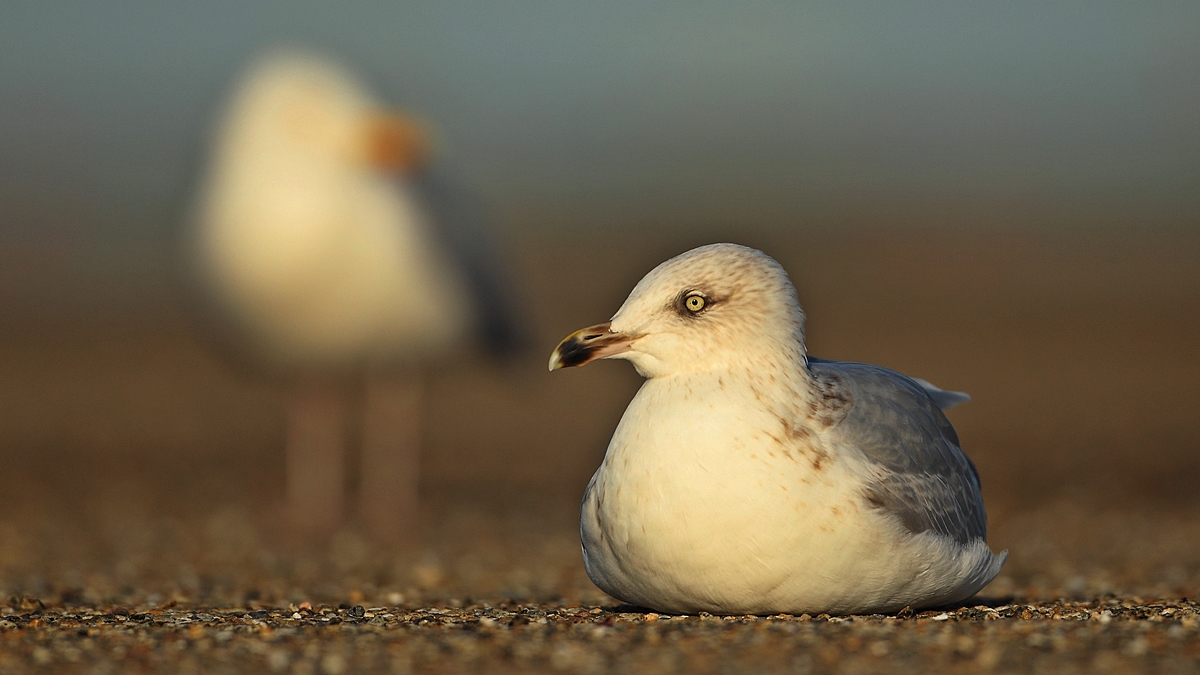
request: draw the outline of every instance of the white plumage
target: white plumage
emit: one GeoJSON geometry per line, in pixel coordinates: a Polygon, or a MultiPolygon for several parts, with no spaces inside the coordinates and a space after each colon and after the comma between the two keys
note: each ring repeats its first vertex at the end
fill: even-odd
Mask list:
{"type": "Polygon", "coordinates": [[[647,380],[624,414],[582,502],[581,531],[587,573],[602,590],[624,601],[663,611],[731,614],[889,612],[953,603],[973,595],[998,573],[1005,556],[992,554],[985,541],[986,523],[977,476],[941,410],[966,398],[876,366],[810,359],[805,355],[802,314],[785,272],[774,260],[751,248],[722,244],[699,248],[667,261],[645,276],[610,322],[569,335],[551,356],[551,369],[607,358],[628,359],[647,380]]]}

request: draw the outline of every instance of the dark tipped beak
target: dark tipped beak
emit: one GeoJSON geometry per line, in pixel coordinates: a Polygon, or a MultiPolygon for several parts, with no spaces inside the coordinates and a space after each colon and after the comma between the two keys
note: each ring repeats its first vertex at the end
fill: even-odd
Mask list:
{"type": "Polygon", "coordinates": [[[566,337],[552,352],[549,362],[549,370],[553,371],[565,367],[582,366],[594,360],[613,356],[628,351],[635,337],[612,332],[609,321],[579,330],[566,337]]]}

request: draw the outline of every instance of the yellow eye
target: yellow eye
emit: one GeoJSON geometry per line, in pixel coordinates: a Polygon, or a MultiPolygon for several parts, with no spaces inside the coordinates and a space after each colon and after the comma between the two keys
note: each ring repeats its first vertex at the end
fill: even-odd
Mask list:
{"type": "Polygon", "coordinates": [[[685,297],[684,304],[687,310],[693,313],[697,313],[704,309],[706,305],[706,300],[702,295],[696,294],[685,297]]]}

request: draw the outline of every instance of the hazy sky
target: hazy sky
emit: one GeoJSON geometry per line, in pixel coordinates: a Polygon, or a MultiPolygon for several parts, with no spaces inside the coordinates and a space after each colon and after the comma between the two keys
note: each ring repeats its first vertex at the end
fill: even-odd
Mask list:
{"type": "Polygon", "coordinates": [[[420,113],[437,125],[455,163],[503,212],[560,222],[719,220],[810,223],[843,209],[910,204],[1025,205],[1067,219],[1080,204],[1155,221],[1200,220],[1200,2],[1060,2],[958,3],[539,2],[217,3],[99,2],[5,3],[0,12],[0,206],[9,231],[52,231],[67,221],[106,240],[163,229],[186,201],[208,125],[232,79],[250,56],[272,44],[306,45],[362,70],[384,97],[420,113]]]}

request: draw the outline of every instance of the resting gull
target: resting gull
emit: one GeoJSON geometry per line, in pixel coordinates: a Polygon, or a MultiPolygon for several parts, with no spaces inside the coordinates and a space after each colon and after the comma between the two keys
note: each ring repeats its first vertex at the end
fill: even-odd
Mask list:
{"type": "Polygon", "coordinates": [[[986,543],[986,519],[977,473],[941,409],[968,398],[878,366],[806,357],[803,316],[793,287],[780,264],[759,251],[730,243],[695,248],[662,264],[644,277],[610,321],[570,334],[551,354],[550,370],[607,358],[628,359],[646,380],[627,409],[584,496],[580,525],[586,572],[598,587],[621,601],[665,612],[731,614],[812,613],[885,613],[951,604],[972,596],[996,576],[1007,554],[993,554],[986,543]]]}
{"type": "Polygon", "coordinates": [[[421,372],[437,361],[460,357],[464,343],[476,342],[503,353],[519,342],[507,297],[490,253],[480,206],[431,159],[430,145],[420,123],[382,107],[356,77],[338,63],[312,53],[276,50],[255,62],[240,82],[219,125],[190,240],[195,278],[224,333],[235,336],[236,353],[254,364],[291,374],[295,382],[287,411],[287,488],[291,521],[301,529],[324,534],[341,523],[345,502],[346,441],[349,435],[347,379],[364,375],[360,507],[365,524],[379,537],[403,539],[410,534],[416,512],[422,390],[421,372]]]}

